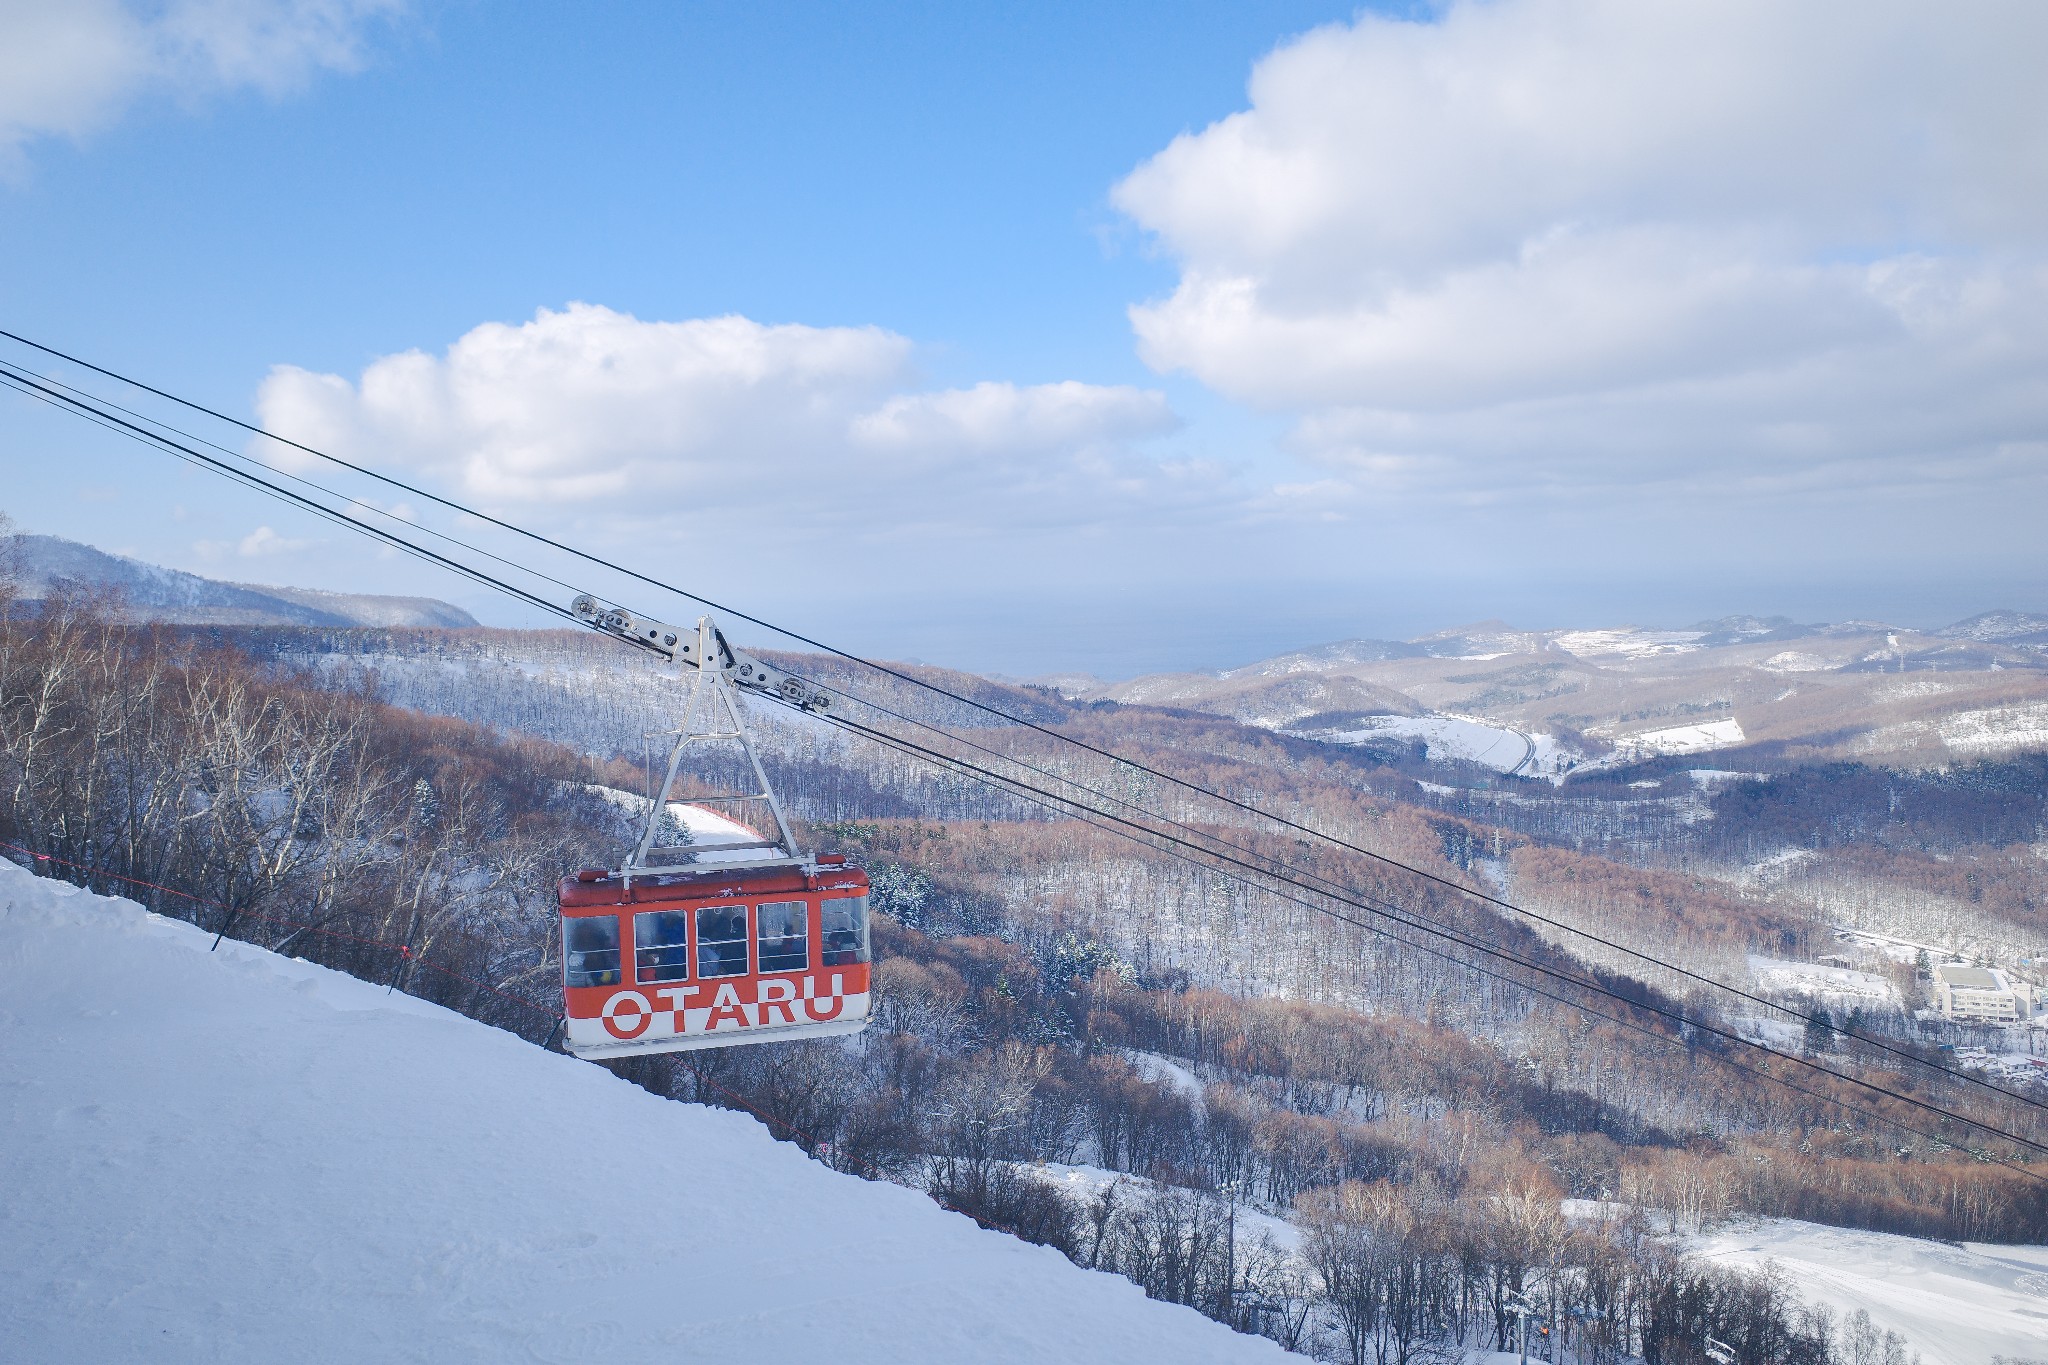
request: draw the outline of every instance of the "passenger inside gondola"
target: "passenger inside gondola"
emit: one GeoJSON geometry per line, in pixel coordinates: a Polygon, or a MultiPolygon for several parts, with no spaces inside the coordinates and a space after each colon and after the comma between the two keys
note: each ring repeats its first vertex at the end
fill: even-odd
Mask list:
{"type": "Polygon", "coordinates": [[[698,965],[699,976],[705,978],[747,974],[747,914],[744,906],[716,906],[697,909],[698,965]]]}
{"type": "Polygon", "coordinates": [[[763,902],[757,909],[760,972],[804,971],[809,965],[809,949],[806,905],[804,901],[763,902]]]}
{"type": "Polygon", "coordinates": [[[847,966],[869,961],[867,930],[867,896],[828,898],[822,902],[821,915],[822,962],[824,966],[847,966]]]}
{"type": "Polygon", "coordinates": [[[688,912],[680,910],[642,912],[634,917],[636,977],[641,984],[687,980],[689,962],[687,942],[688,912]]]}
{"type": "Polygon", "coordinates": [[[565,918],[563,923],[566,982],[571,987],[615,986],[620,983],[620,947],[618,918],[607,916],[565,918]]]}

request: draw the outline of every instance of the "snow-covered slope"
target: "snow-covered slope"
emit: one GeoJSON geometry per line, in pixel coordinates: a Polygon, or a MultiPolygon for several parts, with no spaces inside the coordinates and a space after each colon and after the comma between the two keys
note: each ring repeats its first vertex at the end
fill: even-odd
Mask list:
{"type": "Polygon", "coordinates": [[[41,600],[61,581],[119,591],[125,610],[135,619],[188,624],[233,625],[292,625],[322,627],[472,627],[478,624],[467,611],[432,598],[346,593],[219,581],[105,552],[84,544],[52,536],[21,535],[0,546],[0,553],[21,597],[41,600]]]}
{"type": "Polygon", "coordinates": [[[1786,1219],[1765,1219],[1694,1238],[1691,1249],[1716,1263],[1753,1267],[1775,1262],[1801,1298],[1833,1308],[1840,1318],[1864,1309],[1879,1329],[1896,1331],[1931,1365],[1986,1365],[1993,1357],[2048,1358],[2048,1247],[1949,1243],[1830,1227],[1786,1219]]]}
{"type": "Polygon", "coordinates": [[[1073,695],[1205,711],[1324,742],[1384,748],[1376,740],[1414,735],[1426,739],[1430,760],[1475,762],[1523,776],[1586,777],[1604,767],[1740,746],[1795,746],[1805,757],[1917,763],[1978,760],[2048,747],[2048,617],[2005,610],[1932,633],[1871,622],[1799,625],[1782,618],[1727,617],[1675,631],[1635,627],[1526,631],[1490,621],[1401,642],[1359,639],[1299,650],[1212,674],[1185,673],[1128,679],[1073,695]],[[1531,742],[1559,750],[1561,763],[1529,748],[1531,742]]]}
{"type": "Polygon", "coordinates": [[[613,1359],[881,1362],[1281,1361],[1283,1353],[1039,1248],[976,1227],[912,1191],[828,1172],[742,1115],[662,1101],[594,1067],[350,977],[230,942],[211,955],[199,930],[0,864],[0,1360],[20,1361],[601,1361],[613,1359]]]}

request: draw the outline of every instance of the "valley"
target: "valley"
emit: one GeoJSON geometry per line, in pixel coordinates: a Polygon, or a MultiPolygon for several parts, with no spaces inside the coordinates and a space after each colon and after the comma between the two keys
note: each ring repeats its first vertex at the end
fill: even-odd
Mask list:
{"type": "MultiPolygon", "coordinates": [[[[1647,1350],[1657,1328],[1635,1310],[1671,1293],[1750,1303],[1752,1261],[1693,1261],[1682,1237],[1769,1219],[1801,1219],[1875,1234],[2039,1243],[2048,1216],[2025,1172],[2048,1129],[1982,1082],[2048,1102],[2048,1047],[2035,1010],[2007,1026],[1945,1016],[1935,989],[1942,962],[1981,964],[2029,990],[2040,981],[2044,778],[2034,754],[1880,766],[1748,741],[1702,756],[1614,747],[1545,775],[1477,749],[1526,715],[1340,740],[1284,711],[1224,715],[1183,681],[1137,680],[1120,698],[901,664],[885,675],[827,655],[762,652],[835,695],[830,718],[751,703],[748,723],[805,842],[866,868],[877,913],[876,1026],[859,1046],[784,1044],[606,1063],[656,1095],[748,1111],[827,1165],[924,1189],[943,1204],[1239,1328],[1306,1349],[1341,1326],[1328,1289],[1350,1237],[1392,1238],[1451,1294],[1461,1256],[1501,1283],[1539,1284],[1585,1360],[1647,1350]],[[1552,1220],[1576,1200],[1640,1210],[1642,1224],[1559,1224],[1505,1261],[1489,1261],[1508,1197],[1552,1220]],[[1820,1067],[1788,1093],[1772,1072],[1781,1055],[1820,1067]],[[1165,819],[1198,840],[1199,857],[1164,842],[1165,819]],[[1437,1225],[1470,1228],[1470,1244],[1422,1237],[1437,1225]],[[1873,1110],[1857,1083],[1907,1098],[1873,1110]],[[916,735],[923,755],[880,740],[916,735]]],[[[239,902],[240,934],[378,980],[403,937],[426,946],[406,989],[546,1043],[546,1030],[491,992],[530,998],[560,972],[550,907],[553,870],[606,858],[644,798],[677,697],[673,673],[588,633],[143,622],[55,601],[8,627],[11,690],[125,657],[123,686],[66,703],[106,717],[75,733],[122,734],[119,710],[162,695],[267,697],[230,748],[258,760],[261,733],[335,758],[317,773],[277,752],[242,779],[319,811],[305,858],[267,884],[241,885],[226,840],[275,836],[188,824],[117,846],[112,814],[77,802],[230,740],[219,709],[155,713],[160,759],[76,747],[9,809],[7,840],[81,866],[180,890],[151,907],[213,927],[239,902]],[[422,814],[391,822],[392,796],[333,804],[365,775],[422,814]],[[58,775],[112,763],[129,777],[79,788],[58,775]],[[394,918],[390,891],[410,884],[417,911],[394,918]]],[[[1587,690],[1627,695],[1637,667],[1712,649],[1664,639],[1633,655],[1603,637],[1606,678],[1577,665],[1587,690]]],[[[1416,1302],[1415,1328],[1501,1349],[1511,1318],[1416,1302]]],[[[1418,726],[1446,716],[1374,680],[1375,710],[1337,722],[1418,726]]],[[[1755,1300],[1785,1332],[1833,1332],[1795,1294],[1755,1300]]],[[[20,766],[45,729],[18,708],[10,732],[20,766]]],[[[1293,707],[1327,699],[1295,661],[1293,707]]]]}

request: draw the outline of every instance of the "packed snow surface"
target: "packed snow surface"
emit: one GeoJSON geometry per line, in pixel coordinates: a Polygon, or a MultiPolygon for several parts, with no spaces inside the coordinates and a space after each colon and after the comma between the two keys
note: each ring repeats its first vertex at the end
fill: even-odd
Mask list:
{"type": "Polygon", "coordinates": [[[1133,1285],[946,1213],[918,1192],[827,1171],[744,1115],[663,1101],[599,1069],[366,982],[230,941],[211,954],[200,930],[0,864],[0,1333],[0,1359],[12,1361],[384,1361],[825,1360],[840,1362],[1283,1360],[1277,1347],[1146,1297],[1133,1285]]]}
{"type": "Polygon", "coordinates": [[[1783,673],[1796,673],[1830,671],[1839,666],[1827,658],[1810,653],[1790,650],[1777,653],[1762,662],[1759,667],[1768,671],[1783,673]]]}
{"type": "Polygon", "coordinates": [[[1890,1006],[1897,1003],[1897,991],[1888,979],[1880,975],[1842,967],[1777,959],[1751,954],[1748,960],[1752,976],[1759,985],[1768,990],[1829,998],[1829,1003],[1846,1002],[1865,1005],[1890,1006]]]}
{"type": "MultiPolygon", "coordinates": [[[[718,812],[689,802],[669,801],[665,808],[677,827],[687,832],[693,852],[690,861],[701,864],[733,864],[771,860],[785,855],[777,848],[748,848],[719,850],[721,845],[756,842],[764,838],[759,832],[718,812]]],[[[652,798],[608,786],[588,785],[586,789],[599,795],[612,804],[643,820],[652,798]]]]}
{"type": "Polygon", "coordinates": [[[1156,1053],[1135,1049],[1123,1049],[1122,1054],[1145,1082],[1167,1085],[1186,1098],[1199,1114],[1204,1108],[1206,1087],[1185,1062],[1156,1053]]]}
{"type": "Polygon", "coordinates": [[[1615,738],[1616,751],[1630,760],[1652,756],[1697,753],[1745,743],[1745,735],[1737,720],[1731,719],[1673,727],[1615,738]]]}
{"type": "Polygon", "coordinates": [[[1312,737],[1339,744],[1360,745],[1388,738],[1423,739],[1431,761],[1470,761],[1502,772],[1549,775],[1562,772],[1576,756],[1561,748],[1554,736],[1524,732],[1490,721],[1470,717],[1436,714],[1416,717],[1374,716],[1353,729],[1314,733],[1312,737]]]}
{"type": "MultiPolygon", "coordinates": [[[[1096,1202],[1111,1186],[1119,1187],[1121,1201],[1129,1207],[1160,1191],[1175,1192],[1175,1187],[1165,1186],[1151,1179],[1092,1165],[1043,1162],[1024,1165],[1020,1169],[1062,1190],[1073,1203],[1084,1206],[1096,1202]]],[[[1237,1234],[1248,1245],[1264,1235],[1277,1250],[1290,1256],[1299,1256],[1302,1238],[1300,1229],[1283,1217],[1265,1211],[1245,1201],[1236,1208],[1237,1234]]]]}
{"type": "Polygon", "coordinates": [[[1787,1219],[1770,1219],[1707,1233],[1692,1240],[1692,1249],[1716,1263],[1753,1267],[1775,1262],[1802,1299],[1830,1307],[1842,1318],[1864,1309],[1879,1329],[1898,1331],[1929,1365],[1984,1365],[1998,1355],[2025,1359],[2048,1357],[2048,1247],[1974,1243],[1954,1244],[1879,1233],[1840,1229],[1787,1219]]]}
{"type": "Polygon", "coordinates": [[[1613,657],[1634,658],[1655,657],[1697,651],[1706,632],[1696,630],[1659,631],[1625,627],[1616,629],[1568,631],[1559,633],[1551,638],[1556,647],[1581,658],[1613,657]]]}

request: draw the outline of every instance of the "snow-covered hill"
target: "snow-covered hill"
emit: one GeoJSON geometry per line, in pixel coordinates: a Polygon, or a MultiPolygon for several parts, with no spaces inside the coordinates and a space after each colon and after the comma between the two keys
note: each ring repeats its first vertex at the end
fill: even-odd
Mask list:
{"type": "Polygon", "coordinates": [[[608,1074],[441,1009],[330,971],[230,942],[212,954],[201,931],[0,863],[0,1301],[0,1359],[15,1361],[595,1361],[637,1357],[742,1361],[1282,1361],[1278,1347],[1145,1297],[1124,1279],[1079,1269],[1054,1252],[980,1229],[912,1191],[829,1172],[742,1115],[663,1101],[608,1074]]]}
{"type": "Polygon", "coordinates": [[[474,627],[478,622],[464,610],[433,598],[326,592],[322,590],[224,582],[107,553],[87,545],[53,536],[21,535],[5,547],[8,569],[22,598],[42,599],[61,581],[119,592],[125,609],[136,619],[182,624],[341,627],[474,627]]]}
{"type": "Polygon", "coordinates": [[[1996,1355],[2024,1359],[2048,1358],[2048,1247],[1950,1243],[1829,1227],[1788,1219],[1762,1219],[1693,1238],[1692,1250],[1716,1263],[1749,1267],[1776,1264],[1802,1299],[1832,1308],[1843,1320],[1861,1309],[1879,1329],[1898,1332],[1929,1365],[1987,1365],[1996,1355]]]}
{"type": "Polygon", "coordinates": [[[1299,650],[1216,673],[1156,675],[1067,690],[1070,696],[1206,711],[1332,743],[1371,744],[1408,735],[1426,738],[1430,757],[1555,778],[1660,756],[1760,745],[1865,761],[1965,761],[2048,747],[2048,616],[1999,610],[1932,632],[1870,622],[1802,625],[1780,618],[1733,617],[1677,631],[1637,628],[1517,630],[1495,620],[1402,641],[1355,639],[1299,650]],[[1531,746],[1558,750],[1563,762],[1544,763],[1531,746]],[[1500,746],[1491,748],[1470,726],[1492,731],[1500,746]]]}

